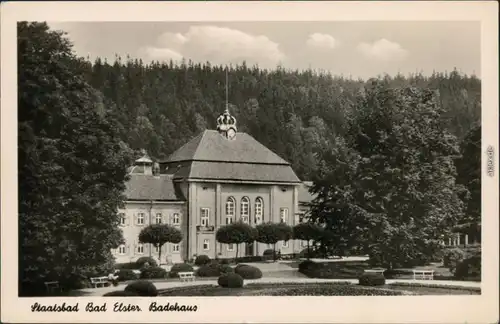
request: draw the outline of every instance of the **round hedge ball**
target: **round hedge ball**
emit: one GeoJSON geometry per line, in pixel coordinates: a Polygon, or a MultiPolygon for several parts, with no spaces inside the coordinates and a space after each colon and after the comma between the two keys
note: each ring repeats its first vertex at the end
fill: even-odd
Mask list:
{"type": "Polygon", "coordinates": [[[155,285],[151,282],[146,280],[139,280],[133,282],[126,286],[125,291],[130,292],[136,293],[139,296],[145,296],[154,297],[158,295],[158,292],[155,285]]]}
{"type": "Polygon", "coordinates": [[[258,279],[262,278],[262,273],[260,269],[256,267],[248,265],[238,265],[235,269],[235,273],[239,274],[243,279],[258,279]]]}

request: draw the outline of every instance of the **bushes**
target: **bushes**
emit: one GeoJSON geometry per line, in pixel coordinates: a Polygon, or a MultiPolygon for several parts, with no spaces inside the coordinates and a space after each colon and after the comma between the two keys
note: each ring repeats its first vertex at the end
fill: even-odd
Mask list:
{"type": "Polygon", "coordinates": [[[118,273],[118,281],[123,281],[134,280],[139,279],[139,275],[136,273],[131,269],[120,269],[118,273]]]}
{"type": "Polygon", "coordinates": [[[109,292],[103,295],[104,296],[106,297],[111,296],[139,296],[138,294],[133,291],[128,291],[122,290],[124,291],[115,291],[109,292]]]}
{"type": "Polygon", "coordinates": [[[359,279],[359,285],[366,286],[378,286],[385,285],[385,278],[382,274],[376,273],[363,273],[359,279]]]}
{"type": "Polygon", "coordinates": [[[195,264],[196,265],[200,266],[205,265],[210,263],[211,261],[210,257],[209,257],[206,255],[200,255],[196,257],[195,264]]]}
{"type": "Polygon", "coordinates": [[[178,263],[173,265],[169,273],[169,277],[173,278],[177,278],[179,272],[193,272],[194,270],[192,266],[188,264],[184,263],[178,263]]]}
{"type": "Polygon", "coordinates": [[[161,279],[166,277],[168,272],[164,269],[160,267],[147,267],[142,270],[141,274],[141,278],[146,279],[161,279]]]}
{"type": "Polygon", "coordinates": [[[235,272],[231,266],[224,264],[212,263],[210,264],[204,265],[200,267],[197,271],[197,276],[202,277],[217,277],[225,273],[235,272]]]}
{"type": "Polygon", "coordinates": [[[480,253],[465,259],[457,264],[454,275],[455,279],[463,280],[468,278],[481,279],[481,257],[480,253]]]}
{"type": "Polygon", "coordinates": [[[136,260],[137,268],[139,269],[143,268],[146,264],[146,263],[150,265],[149,266],[153,267],[157,267],[158,266],[157,261],[150,257],[140,257],[140,258],[136,260]]]}
{"type": "Polygon", "coordinates": [[[125,291],[130,293],[134,293],[138,296],[147,296],[154,297],[158,295],[158,292],[155,285],[151,282],[146,280],[141,280],[133,282],[126,286],[125,291]]]}
{"type": "Polygon", "coordinates": [[[313,269],[313,268],[317,268],[319,264],[318,264],[315,262],[309,260],[305,260],[307,261],[304,261],[299,264],[298,271],[305,274],[309,271],[313,269]]]}
{"type": "Polygon", "coordinates": [[[239,288],[243,287],[243,283],[244,281],[242,277],[238,274],[234,273],[227,273],[222,275],[218,278],[218,282],[219,286],[226,288],[239,288]]]}
{"type": "Polygon", "coordinates": [[[234,270],[235,273],[240,275],[243,279],[258,279],[262,278],[262,273],[260,269],[253,266],[247,265],[241,264],[243,265],[238,265],[234,270]]]}

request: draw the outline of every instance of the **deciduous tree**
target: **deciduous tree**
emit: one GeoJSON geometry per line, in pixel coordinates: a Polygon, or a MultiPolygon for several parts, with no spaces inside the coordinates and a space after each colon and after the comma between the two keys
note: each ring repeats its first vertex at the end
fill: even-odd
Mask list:
{"type": "Polygon", "coordinates": [[[239,244],[244,243],[251,243],[255,241],[256,235],[256,229],[247,224],[240,221],[227,225],[223,226],[217,230],[216,235],[216,240],[221,243],[226,244],[236,244],[236,258],[238,258],[239,250],[239,244]]]}
{"type": "Polygon", "coordinates": [[[107,116],[107,111],[98,99],[101,95],[84,80],[85,63],[73,56],[70,42],[59,32],[50,31],[46,23],[35,23],[19,22],[18,27],[18,136],[19,222],[19,291],[21,295],[39,294],[44,281],[58,280],[63,284],[73,284],[83,277],[103,274],[113,266],[114,259],[110,251],[121,243],[122,238],[117,211],[124,199],[122,195],[127,177],[126,168],[131,162],[131,153],[126,144],[120,142],[115,121],[107,116]]]}
{"type": "Polygon", "coordinates": [[[161,264],[161,249],[164,244],[168,243],[172,243],[177,244],[181,242],[183,237],[181,231],[174,227],[167,224],[151,224],[141,230],[138,237],[140,243],[144,243],[151,244],[157,248],[159,252],[159,259],[161,264]]]}

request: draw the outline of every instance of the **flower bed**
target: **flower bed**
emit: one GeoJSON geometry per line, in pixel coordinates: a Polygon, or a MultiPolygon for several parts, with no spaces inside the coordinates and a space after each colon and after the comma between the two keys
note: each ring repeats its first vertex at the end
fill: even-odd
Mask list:
{"type": "Polygon", "coordinates": [[[289,283],[285,284],[278,284],[249,284],[241,288],[227,289],[213,285],[204,285],[183,287],[166,289],[159,292],[160,296],[397,296],[404,295],[405,292],[392,289],[378,288],[368,288],[346,283],[338,283],[327,284],[323,283],[317,284],[293,284],[289,283]]]}

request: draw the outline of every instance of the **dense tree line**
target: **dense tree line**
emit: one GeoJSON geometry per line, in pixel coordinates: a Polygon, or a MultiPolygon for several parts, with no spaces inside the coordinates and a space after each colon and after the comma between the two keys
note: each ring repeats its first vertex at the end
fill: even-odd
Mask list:
{"type": "MultiPolygon", "coordinates": [[[[104,105],[112,110],[114,118],[120,123],[120,138],[136,150],[144,148],[155,158],[162,159],[206,128],[215,129],[215,120],[225,107],[226,69],[229,76],[229,100],[231,113],[237,117],[239,130],[247,132],[281,156],[291,162],[299,177],[306,180],[312,177],[316,162],[314,155],[322,142],[333,136],[343,136],[346,131],[346,112],[352,111],[358,98],[370,85],[371,80],[355,80],[312,71],[287,70],[279,67],[273,70],[265,70],[256,66],[250,67],[243,63],[237,66],[213,66],[209,63],[202,64],[189,61],[178,64],[162,62],[145,63],[140,60],[117,57],[115,62],[109,63],[100,59],[83,65],[88,82],[103,94],[104,105]]],[[[472,124],[480,120],[480,80],[473,76],[467,76],[454,71],[450,73],[436,73],[428,77],[420,75],[381,77],[391,87],[413,86],[422,89],[435,89],[439,91],[439,102],[445,111],[439,119],[450,132],[459,138],[465,136],[472,124]]]]}

